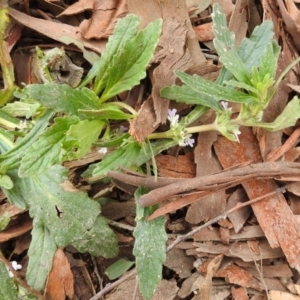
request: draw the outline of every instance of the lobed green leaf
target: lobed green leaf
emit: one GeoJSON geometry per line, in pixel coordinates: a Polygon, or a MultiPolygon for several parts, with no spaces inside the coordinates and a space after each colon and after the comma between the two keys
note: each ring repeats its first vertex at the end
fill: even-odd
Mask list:
{"type": "Polygon", "coordinates": [[[63,142],[63,145],[66,152],[64,159],[65,160],[78,159],[82,157],[89,152],[92,145],[98,138],[100,134],[105,123],[100,120],[83,120],[75,124],[71,125],[69,129],[66,133],[66,144],[69,143],[68,149],[63,142]]]}
{"type": "Polygon", "coordinates": [[[52,265],[52,260],[57,247],[64,247],[70,244],[76,247],[79,251],[86,252],[90,252],[96,256],[112,257],[118,253],[117,239],[103,217],[99,215],[100,211],[100,207],[98,203],[90,199],[85,193],[76,191],[65,191],[61,185],[67,178],[67,169],[61,166],[55,166],[40,175],[26,178],[19,178],[16,171],[10,171],[9,174],[14,182],[14,186],[11,190],[3,189],[10,202],[19,207],[24,209],[29,207],[29,213],[34,219],[34,227],[32,234],[33,239],[28,252],[29,258],[28,270],[26,276],[29,284],[39,291],[43,288],[52,265]]]}

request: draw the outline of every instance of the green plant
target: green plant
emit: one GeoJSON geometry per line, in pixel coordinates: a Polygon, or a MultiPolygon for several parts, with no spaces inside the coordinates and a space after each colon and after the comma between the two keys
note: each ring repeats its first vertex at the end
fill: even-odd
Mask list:
{"type": "MultiPolygon", "coordinates": [[[[111,121],[133,119],[136,115],[135,110],[122,102],[116,101],[115,96],[121,92],[130,89],[146,76],[146,68],[155,50],[161,30],[161,19],[151,23],[143,30],[138,29],[140,22],[136,16],[130,15],[117,23],[114,33],[110,38],[101,59],[97,60],[85,78],[77,88],[51,83],[51,76],[47,76],[48,83],[28,85],[14,94],[21,100],[6,105],[0,111],[0,122],[6,129],[0,128],[0,184],[11,203],[28,210],[33,219],[32,242],[29,249],[29,263],[26,277],[29,284],[37,290],[43,289],[57,248],[72,244],[79,250],[97,256],[111,257],[116,255],[118,250],[116,237],[101,214],[101,206],[82,192],[70,190],[64,183],[67,179],[67,169],[61,165],[66,161],[79,159],[89,152],[92,146],[98,146],[104,154],[107,148],[113,149],[99,162],[88,167],[83,176],[90,177],[91,183],[106,175],[108,171],[123,168],[138,168],[152,158],[155,166],[154,156],[166,149],[177,144],[184,146],[193,146],[193,133],[215,129],[231,140],[238,141],[239,126],[257,126],[272,130],[277,130],[293,125],[300,115],[299,99],[294,97],[279,117],[272,123],[262,123],[263,110],[267,107],[286,71],[275,81],[275,74],[280,48],[274,40],[272,23],[268,20],[256,28],[250,38],[245,38],[238,49],[235,45],[234,36],[227,28],[225,16],[221,12],[218,5],[214,5],[213,12],[215,47],[224,66],[215,84],[198,76],[192,76],[179,71],[175,72],[184,85],[162,88],[161,96],[177,101],[195,105],[194,109],[186,116],[180,120],[175,110],[169,111],[170,131],[151,133],[144,142],[138,142],[128,133],[112,129],[111,121]],[[194,127],[188,126],[210,109],[215,110],[216,116],[215,123],[194,127]],[[233,118],[228,102],[240,103],[240,111],[237,117],[233,118]],[[26,118],[27,122],[20,122],[19,117],[26,118]],[[92,89],[86,86],[92,82],[92,89]]],[[[162,263],[165,258],[165,235],[163,218],[149,222],[145,220],[157,207],[142,208],[137,204],[137,225],[134,235],[136,239],[134,251],[141,292],[146,299],[150,299],[161,276],[162,263]]],[[[135,193],[136,200],[146,192],[141,186],[135,193]]]]}
{"type": "Polygon", "coordinates": [[[271,123],[262,123],[263,112],[274,95],[282,79],[291,68],[300,61],[299,58],[294,62],[275,80],[278,59],[281,49],[273,38],[273,24],[270,20],[263,22],[260,26],[256,27],[250,38],[244,38],[238,50],[235,45],[234,34],[228,30],[225,15],[221,13],[219,6],[215,3],[212,17],[215,37],[214,44],[220,60],[224,66],[216,83],[204,79],[196,75],[192,76],[180,71],[174,72],[185,85],[165,87],[161,91],[161,96],[180,102],[202,106],[213,109],[216,113],[216,118],[213,124],[191,127],[187,127],[184,119],[179,123],[174,111],[168,113],[172,128],[168,132],[151,134],[148,138],[172,138],[180,142],[180,137],[189,138],[192,133],[212,130],[216,130],[229,139],[235,141],[239,141],[239,126],[250,126],[261,127],[271,131],[276,131],[294,125],[300,116],[300,103],[298,97],[294,97],[287,105],[281,114],[271,123]],[[236,118],[232,118],[232,112],[227,102],[235,102],[240,104],[240,112],[236,118]]]}
{"type": "MultiPolygon", "coordinates": [[[[133,118],[136,113],[132,108],[121,102],[108,100],[123,91],[130,89],[146,76],[146,68],[155,50],[161,30],[162,20],[157,20],[151,23],[143,30],[139,30],[140,21],[135,15],[129,15],[117,23],[114,33],[109,40],[102,56],[95,64],[79,87],[73,88],[67,85],[53,83],[48,67],[54,56],[63,57],[62,51],[51,51],[52,57],[38,49],[42,75],[48,83],[28,85],[14,94],[21,100],[6,105],[0,111],[0,122],[7,130],[0,128],[0,185],[10,202],[23,209],[28,209],[33,220],[32,239],[28,252],[29,260],[26,276],[27,282],[35,289],[39,291],[43,289],[52,266],[53,257],[57,249],[72,244],[79,252],[88,252],[95,256],[114,257],[118,252],[118,239],[101,214],[101,207],[97,202],[89,198],[86,193],[77,191],[66,184],[68,169],[62,166],[63,161],[78,159],[84,156],[104,130],[104,137],[111,137],[110,120],[127,120],[133,118]],[[92,81],[94,89],[84,87],[92,81]],[[18,117],[26,117],[25,121],[20,122],[18,117]],[[54,113],[60,113],[59,117],[54,113]]],[[[126,134],[115,132],[121,136],[121,142],[126,143],[122,148],[129,150],[134,154],[138,152],[138,143],[126,134]]],[[[149,159],[145,154],[140,163],[149,159]]]]}

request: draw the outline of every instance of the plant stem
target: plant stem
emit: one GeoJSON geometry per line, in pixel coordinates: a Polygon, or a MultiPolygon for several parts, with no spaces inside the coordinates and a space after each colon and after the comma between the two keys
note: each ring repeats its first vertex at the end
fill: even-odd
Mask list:
{"type": "Polygon", "coordinates": [[[113,104],[121,107],[127,110],[134,116],[138,115],[137,114],[137,111],[135,110],[130,106],[125,103],[121,102],[112,102],[109,104],[113,104]]]}
{"type": "Polygon", "coordinates": [[[20,128],[19,124],[14,123],[9,121],[2,118],[0,118],[0,124],[1,124],[6,127],[11,129],[20,128]]]}
{"type": "Polygon", "coordinates": [[[217,124],[213,123],[211,124],[207,124],[198,126],[190,127],[189,127],[184,130],[188,133],[194,133],[203,132],[207,131],[218,130],[218,128],[217,124]]]}
{"type": "Polygon", "coordinates": [[[8,139],[2,134],[0,132],[0,139],[10,147],[11,149],[15,146],[13,142],[12,142],[8,139]]]}
{"type": "MultiPolygon", "coordinates": [[[[196,133],[203,132],[207,131],[218,130],[218,128],[217,124],[213,123],[211,124],[209,124],[191,127],[186,128],[183,130],[187,133],[196,133]]],[[[174,133],[173,130],[169,130],[165,132],[159,132],[150,134],[147,138],[150,139],[155,139],[172,138],[174,137],[174,133]]]]}

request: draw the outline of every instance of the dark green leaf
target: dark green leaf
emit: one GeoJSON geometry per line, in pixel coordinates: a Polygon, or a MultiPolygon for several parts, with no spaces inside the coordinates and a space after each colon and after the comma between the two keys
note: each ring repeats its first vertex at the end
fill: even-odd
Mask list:
{"type": "Polygon", "coordinates": [[[97,164],[93,172],[93,176],[99,176],[106,175],[107,172],[112,170],[116,170],[120,168],[121,167],[125,168],[129,168],[134,165],[136,165],[136,160],[139,153],[141,149],[141,146],[136,142],[130,142],[109,154],[105,156],[101,162],[97,164]]]}
{"type": "MultiPolygon", "coordinates": [[[[151,299],[162,277],[162,264],[166,258],[166,247],[167,235],[165,231],[165,218],[161,217],[155,219],[149,222],[145,219],[152,213],[153,208],[139,208],[144,210],[142,219],[136,217],[136,227],[134,231],[135,243],[133,253],[136,258],[136,267],[139,283],[139,288],[144,298],[147,300],[151,299]]],[[[141,192],[141,188],[138,188],[135,195],[137,206],[139,206],[137,201],[141,192]]]]}
{"type": "Polygon", "coordinates": [[[0,161],[2,161],[2,166],[6,166],[10,169],[12,169],[16,168],[19,164],[21,159],[24,155],[25,151],[38,139],[40,134],[44,131],[47,126],[50,119],[53,115],[53,112],[50,110],[48,110],[40,117],[34,126],[28,134],[23,138],[18,139],[14,148],[5,153],[1,155],[0,156],[0,161]]]}
{"type": "Polygon", "coordinates": [[[107,71],[108,75],[107,83],[100,99],[101,102],[103,102],[119,93],[130,89],[139,83],[146,75],[146,68],[151,58],[158,43],[162,24],[162,20],[160,19],[150,23],[149,23],[147,27],[139,32],[135,37],[125,42],[123,48],[114,57],[107,71]]]}
{"type": "Polygon", "coordinates": [[[85,85],[89,82],[96,76],[95,85],[94,89],[96,94],[103,90],[107,82],[108,74],[108,69],[112,62],[113,56],[119,53],[119,52],[123,47],[125,42],[133,38],[137,33],[140,22],[138,17],[132,14],[128,14],[125,18],[119,20],[116,25],[113,34],[109,38],[104,52],[101,57],[98,61],[94,63],[92,68],[89,72],[87,76],[80,85],[81,87],[85,85]]]}
{"type": "Polygon", "coordinates": [[[24,156],[21,161],[21,165],[19,169],[19,177],[26,177],[41,173],[51,167],[51,166],[62,162],[62,144],[66,137],[66,132],[70,129],[71,125],[77,124],[79,121],[78,117],[74,116],[69,117],[55,118],[55,124],[49,127],[46,131],[40,135],[40,138],[36,141],[25,151],[24,156]]]}
{"type": "Polygon", "coordinates": [[[62,112],[67,113],[73,115],[78,115],[78,109],[89,110],[98,109],[99,107],[97,103],[98,98],[94,92],[87,88],[75,89],[65,84],[55,84],[47,83],[42,85],[38,84],[27,85],[23,90],[24,96],[28,96],[38,101],[46,107],[51,108],[58,112],[62,112]]]}

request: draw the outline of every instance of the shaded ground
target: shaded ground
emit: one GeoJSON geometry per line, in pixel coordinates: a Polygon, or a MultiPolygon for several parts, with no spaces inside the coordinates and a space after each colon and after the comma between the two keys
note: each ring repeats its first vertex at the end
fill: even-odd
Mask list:
{"type": "MultiPolygon", "coordinates": [[[[211,293],[211,299],[261,300],[266,299],[300,299],[299,276],[300,267],[299,186],[299,125],[275,133],[253,128],[241,128],[240,143],[232,142],[214,132],[201,133],[195,136],[197,142],[195,148],[175,146],[155,157],[161,182],[163,177],[179,178],[178,185],[191,185],[195,188],[189,193],[176,198],[176,193],[162,204],[152,217],[164,214],[169,237],[168,246],[180,234],[188,234],[200,225],[207,224],[203,229],[191,235],[168,252],[163,272],[163,279],[153,299],[208,299],[211,293]],[[248,200],[254,200],[250,204],[227,214],[229,210],[248,200]],[[278,189],[290,182],[296,182],[285,189],[278,189]],[[203,182],[193,177],[200,177],[203,182]]],[[[162,99],[158,93],[162,87],[176,83],[173,71],[178,69],[213,80],[218,76],[220,65],[212,44],[211,3],[207,0],[207,7],[201,7],[198,1],[187,1],[187,7],[181,0],[165,1],[101,1],[77,1],[72,5],[49,1],[25,1],[23,5],[12,0],[10,13],[12,24],[11,34],[7,38],[14,62],[18,82],[34,83],[31,48],[37,45],[47,49],[62,45],[68,50],[73,51],[75,61],[87,71],[90,67],[76,46],[65,46],[66,37],[80,41],[88,49],[101,54],[117,20],[130,12],[140,16],[144,25],[162,16],[164,22],[162,35],[146,79],[132,90],[118,97],[139,111],[139,116],[130,125],[129,132],[140,141],[155,130],[163,130],[169,108],[176,108],[180,115],[186,115],[191,107],[162,99]],[[17,56],[21,50],[24,55],[21,59],[17,56]]],[[[74,281],[74,294],[71,299],[99,299],[95,295],[110,282],[105,273],[105,269],[120,257],[134,262],[132,229],[135,224],[135,204],[131,193],[137,178],[130,178],[130,174],[115,174],[113,184],[98,183],[91,186],[81,180],[80,175],[87,166],[102,158],[96,150],[82,160],[69,162],[64,165],[70,169],[69,176],[77,189],[88,191],[90,197],[96,197],[107,188],[105,196],[116,201],[103,205],[102,212],[110,221],[120,241],[120,253],[118,257],[110,260],[79,253],[70,247],[58,252],[55,258],[56,269],[48,281],[46,291],[50,299],[65,299],[67,293],[56,294],[57,290],[68,290],[74,281]],[[65,267],[66,277],[59,278],[65,267]]],[[[235,32],[237,44],[265,19],[271,19],[274,23],[276,38],[282,48],[278,66],[278,73],[299,56],[300,42],[298,31],[300,13],[294,1],[239,1],[234,3],[230,1],[218,1],[227,17],[230,29],[235,32]]],[[[21,211],[7,202],[3,193],[0,199],[0,215],[8,211],[12,219],[7,229],[0,233],[0,247],[8,261],[17,260],[23,267],[17,274],[22,280],[26,272],[27,257],[26,253],[31,240],[30,232],[32,225],[27,212],[21,211]]],[[[290,100],[299,90],[299,70],[296,66],[286,77],[265,113],[265,122],[271,122],[276,118],[290,100]]],[[[109,292],[102,299],[142,299],[138,292],[135,298],[136,282],[135,277],[131,277],[109,292]]],[[[153,191],[152,198],[164,200],[164,187],[153,191]]],[[[213,121],[209,114],[197,122],[203,124],[213,121]]]]}

